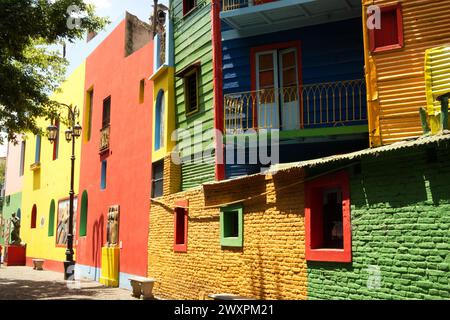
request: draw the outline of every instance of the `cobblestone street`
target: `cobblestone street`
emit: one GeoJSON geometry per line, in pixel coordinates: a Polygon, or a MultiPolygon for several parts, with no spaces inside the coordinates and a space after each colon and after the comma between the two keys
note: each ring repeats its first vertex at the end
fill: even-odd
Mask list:
{"type": "Polygon", "coordinates": [[[108,288],[96,282],[87,280],[83,280],[72,285],[66,283],[63,279],[63,274],[49,271],[36,271],[29,267],[7,267],[1,264],[0,269],[0,300],[97,300],[137,300],[131,297],[131,292],[125,289],[113,288],[108,288]]]}

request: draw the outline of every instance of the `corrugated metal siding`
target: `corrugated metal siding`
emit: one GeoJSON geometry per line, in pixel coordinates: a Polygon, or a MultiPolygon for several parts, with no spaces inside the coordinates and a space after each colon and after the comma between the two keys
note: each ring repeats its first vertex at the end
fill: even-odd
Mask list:
{"type": "MultiPolygon", "coordinates": [[[[172,10],[174,25],[174,33],[175,73],[197,61],[201,60],[201,70],[199,74],[199,97],[200,111],[193,115],[186,117],[185,109],[183,80],[180,78],[175,78],[175,104],[177,128],[182,128],[193,132],[194,122],[201,122],[203,127],[202,131],[204,138],[198,141],[194,141],[190,148],[186,148],[182,155],[183,157],[193,153],[197,149],[203,150],[211,145],[211,136],[205,135],[206,132],[214,127],[213,96],[213,82],[212,47],[211,24],[211,5],[209,0],[198,0],[196,10],[183,18],[182,0],[176,0],[172,2],[172,10]]],[[[200,184],[207,181],[214,180],[215,168],[213,164],[193,165],[187,164],[182,166],[182,182],[183,190],[200,184]]]]}
{"type": "Polygon", "coordinates": [[[182,191],[184,191],[202,184],[206,182],[215,181],[215,169],[214,158],[210,158],[202,163],[184,163],[182,166],[182,191]]]}
{"type": "Polygon", "coordinates": [[[251,91],[250,58],[250,48],[270,44],[301,40],[302,72],[303,83],[308,84],[355,79],[362,79],[364,75],[364,59],[363,38],[361,27],[361,18],[314,26],[257,36],[226,41],[222,42],[223,54],[223,73],[224,93],[251,91]]]}
{"type": "MultiPolygon", "coordinates": [[[[419,113],[419,108],[426,106],[424,68],[425,50],[429,48],[439,46],[450,42],[450,0],[408,0],[402,2],[405,47],[400,50],[389,51],[373,54],[378,76],[377,82],[380,106],[380,121],[382,144],[388,144],[422,134],[419,113]]],[[[398,3],[394,1],[381,0],[374,0],[374,5],[386,5],[398,3]]]]}
{"type": "Polygon", "coordinates": [[[429,90],[429,99],[428,103],[433,111],[440,111],[441,107],[440,103],[437,99],[439,96],[450,92],[450,46],[446,47],[440,47],[427,51],[428,57],[428,64],[430,80],[429,87],[426,89],[429,90]]]}

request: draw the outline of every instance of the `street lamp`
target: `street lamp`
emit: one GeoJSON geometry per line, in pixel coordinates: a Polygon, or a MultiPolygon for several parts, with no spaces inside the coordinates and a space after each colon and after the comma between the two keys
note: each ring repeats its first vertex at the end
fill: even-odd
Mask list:
{"type": "MultiPolygon", "coordinates": [[[[64,280],[73,280],[74,278],[75,261],[73,259],[74,252],[73,249],[73,228],[74,206],[74,188],[75,144],[76,139],[81,136],[82,127],[78,123],[77,119],[79,116],[79,112],[76,106],[68,105],[61,103],[60,104],[68,109],[69,113],[68,119],[69,121],[69,129],[65,131],[65,137],[67,142],[72,142],[71,169],[71,173],[70,190],[69,194],[70,198],[69,209],[69,225],[67,238],[66,259],[64,262],[64,280]]],[[[52,143],[56,142],[58,129],[53,123],[47,128],[48,140],[52,143]]]]}

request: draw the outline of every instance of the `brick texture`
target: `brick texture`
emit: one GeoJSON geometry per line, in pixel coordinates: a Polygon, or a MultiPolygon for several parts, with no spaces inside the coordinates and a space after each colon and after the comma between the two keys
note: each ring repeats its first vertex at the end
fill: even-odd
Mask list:
{"type": "Polygon", "coordinates": [[[361,161],[361,173],[354,172],[351,181],[351,203],[353,263],[347,264],[319,263],[308,262],[308,298],[313,299],[450,299],[450,293],[450,160],[450,153],[447,147],[440,147],[437,152],[437,161],[430,161],[425,148],[408,151],[401,151],[389,156],[385,155],[361,161]]]}
{"type": "Polygon", "coordinates": [[[164,158],[164,171],[163,178],[164,176],[163,189],[163,194],[168,195],[179,192],[181,189],[181,166],[176,164],[171,160],[171,156],[169,155],[164,158]]]}
{"type": "Polygon", "coordinates": [[[156,278],[155,294],[166,298],[179,299],[206,299],[208,294],[221,293],[228,293],[263,299],[306,299],[307,276],[304,249],[304,232],[303,187],[301,172],[289,175],[280,173],[272,177],[263,175],[195,188],[187,191],[162,197],[152,202],[150,215],[148,276],[156,278]],[[244,202],[244,248],[234,249],[220,247],[219,207],[211,207],[251,197],[244,202]],[[186,254],[173,252],[174,227],[173,218],[173,207],[175,200],[189,199],[188,241],[186,254]]]}

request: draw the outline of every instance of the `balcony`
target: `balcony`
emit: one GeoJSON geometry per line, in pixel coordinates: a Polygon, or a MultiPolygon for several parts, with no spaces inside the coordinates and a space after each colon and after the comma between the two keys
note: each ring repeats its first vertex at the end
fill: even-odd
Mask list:
{"type": "Polygon", "coordinates": [[[361,16],[361,0],[286,0],[282,1],[276,0],[222,0],[222,10],[220,17],[230,27],[224,29],[223,36],[224,40],[280,31],[332,22],[349,19],[361,16]]]}
{"type": "Polygon", "coordinates": [[[228,94],[224,96],[224,117],[226,134],[236,134],[245,133],[249,130],[276,129],[284,131],[356,125],[365,125],[367,120],[366,101],[366,90],[365,81],[361,79],[351,80],[281,88],[266,89],[257,91],[245,92],[228,94]]]}
{"type": "Polygon", "coordinates": [[[30,170],[32,171],[36,171],[40,170],[41,166],[41,163],[38,161],[30,165],[30,170]]]}
{"type": "Polygon", "coordinates": [[[110,142],[110,127],[109,125],[104,127],[100,130],[100,145],[99,152],[102,153],[108,150],[109,150],[110,142]]]}

